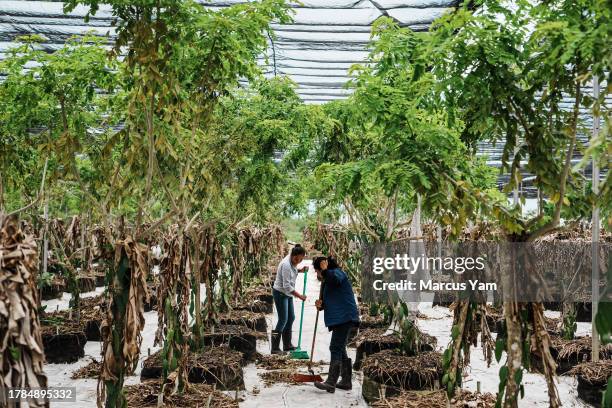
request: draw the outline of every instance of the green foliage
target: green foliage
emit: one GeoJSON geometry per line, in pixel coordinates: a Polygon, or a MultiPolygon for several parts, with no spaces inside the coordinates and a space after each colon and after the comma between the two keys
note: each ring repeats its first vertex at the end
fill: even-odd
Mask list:
{"type": "MultiPolygon", "coordinates": [[[[0,85],[0,175],[8,174],[11,203],[37,195],[40,182],[26,175],[41,174],[48,166],[50,179],[44,193],[64,192],[68,199],[56,210],[70,212],[95,207],[97,218],[108,222],[115,213],[135,221],[137,238],[142,239],[143,225],[167,213],[183,225],[198,215],[233,219],[249,214],[254,207],[258,220],[271,218],[267,210],[274,208],[277,215],[286,172],[296,170],[294,165],[276,160],[276,155],[304,134],[306,126],[319,125],[299,99],[288,81],[263,81],[256,60],[267,47],[270,22],[289,22],[289,9],[283,0],[267,0],[238,4],[215,12],[194,1],[135,1],[112,0],[104,3],[110,6],[116,27],[117,36],[110,56],[100,39],[86,38],[75,39],[51,55],[38,50],[34,38],[25,39],[0,66],[0,73],[8,78],[0,85]],[[234,97],[241,78],[256,83],[256,92],[250,101],[258,106],[254,110],[234,97]],[[217,133],[217,126],[225,120],[224,103],[234,109],[236,128],[217,133]],[[220,153],[228,140],[235,143],[231,158],[220,153]],[[110,127],[121,123],[118,133],[110,127]]],[[[173,370],[185,341],[179,333],[177,320],[171,316],[163,352],[171,356],[164,375],[173,370]]],[[[105,382],[106,406],[125,406],[122,390],[125,367],[119,366],[112,379],[105,382]]],[[[122,322],[118,321],[111,326],[113,351],[118,362],[120,353],[122,322]]],[[[98,11],[100,2],[71,0],[64,4],[65,12],[84,4],[92,15],[98,11]]],[[[119,308],[124,308],[124,293],[113,293],[119,308]]],[[[120,282],[124,275],[120,268],[110,276],[120,282]]],[[[4,182],[0,183],[0,208],[2,204],[4,182]]],[[[221,299],[229,300],[229,292],[225,291],[221,299]]]]}
{"type": "Polygon", "coordinates": [[[393,312],[397,329],[394,331],[398,334],[400,341],[400,347],[401,352],[407,355],[415,355],[419,350],[419,345],[418,330],[415,325],[413,318],[410,314],[407,304],[400,299],[397,303],[393,312]]]}
{"type": "Polygon", "coordinates": [[[581,126],[580,108],[597,108],[602,101],[594,101],[582,92],[582,87],[596,74],[609,73],[610,57],[609,31],[606,27],[609,10],[604,1],[582,1],[574,2],[561,0],[542,4],[520,1],[511,6],[493,1],[484,1],[477,14],[464,7],[438,20],[433,27],[433,49],[438,56],[432,72],[439,79],[438,87],[441,101],[446,106],[450,125],[461,119],[465,124],[460,138],[473,148],[477,142],[483,140],[503,142],[502,170],[510,170],[511,176],[505,191],[511,191],[520,181],[521,160],[526,162],[525,169],[536,176],[534,183],[553,205],[554,213],[549,223],[524,222],[518,217],[505,217],[503,226],[513,232],[540,233],[559,221],[561,211],[573,206],[568,196],[575,196],[574,204],[584,190],[584,180],[570,168],[568,158],[582,148],[575,138],[581,126]],[[573,98],[574,105],[567,109],[564,100],[573,98]]]}
{"type": "Polygon", "coordinates": [[[440,220],[453,225],[457,233],[469,214],[476,212],[478,204],[475,199],[458,191],[456,184],[473,180],[475,190],[492,188],[493,176],[483,163],[471,159],[460,137],[461,122],[449,127],[450,120],[436,97],[435,78],[431,72],[430,37],[401,28],[389,18],[381,18],[372,26],[372,51],[366,64],[352,68],[354,94],[345,102],[334,102],[324,109],[335,120],[331,134],[317,144],[313,156],[314,171],[316,184],[315,196],[324,198],[327,205],[344,207],[357,229],[368,233],[372,240],[391,240],[395,231],[415,208],[417,195],[423,198],[423,206],[428,214],[438,217],[443,209],[449,213],[440,220]]]}
{"type": "Polygon", "coordinates": [[[105,143],[112,137],[109,130],[113,124],[111,103],[118,85],[116,65],[108,59],[101,40],[93,37],[73,38],[52,55],[39,50],[37,37],[21,37],[19,43],[9,50],[7,58],[0,62],[0,73],[7,77],[0,85],[0,173],[9,175],[7,184],[9,195],[12,190],[25,197],[33,197],[37,194],[45,161],[48,161],[48,177],[51,181],[70,180],[81,185],[81,191],[87,187],[90,194],[96,195],[103,181],[103,173],[114,166],[104,150],[105,143]]]}
{"type": "Polygon", "coordinates": [[[562,334],[562,338],[569,340],[573,340],[577,329],[576,316],[576,311],[573,306],[570,310],[563,314],[562,334]]]}
{"type": "Polygon", "coordinates": [[[53,274],[46,272],[42,273],[42,271],[37,277],[37,286],[42,289],[43,288],[51,286],[51,285],[53,278],[53,274]]]}
{"type": "Polygon", "coordinates": [[[303,174],[302,166],[311,138],[325,130],[326,120],[319,107],[303,105],[295,91],[295,86],[288,78],[279,77],[268,80],[261,80],[255,83],[252,91],[248,93],[239,93],[222,98],[212,117],[212,124],[199,153],[205,162],[201,169],[201,175],[207,182],[203,194],[210,196],[225,213],[229,213],[238,219],[253,213],[257,222],[295,212],[306,206],[306,199],[303,194],[304,179],[298,176],[303,174]]]}
{"type": "Polygon", "coordinates": [[[288,241],[299,243],[303,243],[303,230],[306,224],[306,222],[302,219],[290,217],[283,220],[281,224],[285,235],[288,241]]]}
{"type": "MultiPolygon", "coordinates": [[[[207,209],[207,204],[213,197],[205,195],[207,178],[197,173],[206,171],[207,159],[201,150],[213,121],[211,117],[218,102],[238,86],[240,78],[252,81],[260,77],[257,58],[267,46],[267,37],[270,21],[288,22],[289,18],[288,7],[283,0],[265,0],[258,2],[239,4],[216,11],[192,1],[129,2],[117,1],[108,2],[116,19],[117,33],[113,56],[125,52],[126,56],[121,65],[125,80],[122,85],[121,99],[118,103],[124,128],[109,147],[120,154],[122,165],[111,203],[118,207],[130,199],[132,208],[137,207],[136,216],[139,225],[145,215],[160,215],[172,209],[183,219],[207,209]]],[[[96,14],[100,2],[95,1],[70,1],[65,3],[65,10],[69,11],[80,5],[88,6],[90,14],[96,14]]]]}

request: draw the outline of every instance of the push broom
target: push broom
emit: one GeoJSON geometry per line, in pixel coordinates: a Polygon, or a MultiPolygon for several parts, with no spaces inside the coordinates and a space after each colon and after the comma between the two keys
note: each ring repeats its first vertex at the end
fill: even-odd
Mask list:
{"type": "MultiPolygon", "coordinates": [[[[301,350],[302,331],[303,323],[304,311],[304,307],[305,301],[302,301],[301,312],[299,331],[298,344],[296,349],[290,352],[290,358],[295,359],[301,359],[305,360],[310,358],[306,350],[301,350]]],[[[304,284],[303,295],[305,296],[306,293],[307,277],[308,272],[306,270],[304,273],[304,284]]]]}
{"type": "MultiPolygon", "coordinates": [[[[312,361],[314,353],[314,347],[316,338],[318,322],[319,313],[319,309],[317,309],[314,330],[312,343],[310,357],[308,365],[308,370],[309,374],[295,373],[293,376],[293,380],[296,382],[324,382],[321,376],[314,373],[312,366],[312,361]]],[[[320,288],[319,299],[322,299],[323,289],[324,282],[322,282],[320,288]]]]}

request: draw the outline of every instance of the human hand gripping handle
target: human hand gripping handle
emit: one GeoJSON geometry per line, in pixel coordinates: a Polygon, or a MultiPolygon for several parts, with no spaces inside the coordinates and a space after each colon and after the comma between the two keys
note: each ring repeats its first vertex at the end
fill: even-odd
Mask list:
{"type": "MultiPolygon", "coordinates": [[[[307,276],[305,274],[304,279],[304,292],[305,293],[301,294],[295,290],[291,292],[292,294],[293,295],[304,302],[305,302],[307,298],[306,293],[306,280],[307,276]]],[[[309,266],[305,266],[298,270],[298,272],[306,274],[309,269],[309,266]]]]}
{"type": "Polygon", "coordinates": [[[307,296],[305,294],[301,294],[295,290],[291,292],[292,295],[304,302],[305,300],[306,302],[307,296]]]}

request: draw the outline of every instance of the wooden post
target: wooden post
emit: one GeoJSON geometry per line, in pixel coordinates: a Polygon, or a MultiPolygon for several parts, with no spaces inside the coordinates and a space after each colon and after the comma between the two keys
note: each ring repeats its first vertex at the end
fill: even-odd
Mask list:
{"type": "MultiPolygon", "coordinates": [[[[592,361],[595,362],[599,361],[599,353],[600,347],[599,338],[595,321],[598,308],[599,294],[599,238],[600,232],[599,207],[595,201],[592,217],[592,361]]],[[[599,194],[599,166],[594,156],[592,163],[592,190],[594,195],[599,194]]],[[[599,135],[600,121],[599,113],[594,110],[593,115],[593,120],[592,141],[595,141],[599,135]]],[[[593,79],[593,95],[595,102],[599,97],[599,88],[600,86],[598,77],[594,74],[593,79]]]]}
{"type": "Polygon", "coordinates": [[[44,219],[45,225],[44,223],[43,237],[44,235],[43,244],[43,275],[47,273],[48,269],[48,226],[49,215],[48,212],[48,201],[49,200],[45,199],[44,212],[44,219]]]}
{"type": "MultiPolygon", "coordinates": [[[[519,188],[516,184],[513,190],[513,205],[515,206],[519,204],[519,188]]],[[[518,136],[516,140],[516,145],[514,151],[514,153],[515,157],[518,152],[519,150],[518,144],[519,142],[518,136]]],[[[518,183],[518,177],[515,177],[515,183],[518,183]]],[[[518,170],[520,174],[520,163],[518,170]]]]}
{"type": "MultiPolygon", "coordinates": [[[[194,290],[195,314],[195,341],[197,349],[201,347],[202,322],[201,301],[201,260],[200,262],[201,254],[202,230],[200,228],[192,234],[194,247],[194,282],[195,286],[194,290]]],[[[208,256],[207,252],[204,256],[208,256]]]]}
{"type": "Polygon", "coordinates": [[[80,245],[81,253],[80,251],[81,265],[81,271],[85,273],[86,267],[86,253],[85,249],[86,225],[86,215],[83,213],[81,213],[80,224],[80,245]]]}

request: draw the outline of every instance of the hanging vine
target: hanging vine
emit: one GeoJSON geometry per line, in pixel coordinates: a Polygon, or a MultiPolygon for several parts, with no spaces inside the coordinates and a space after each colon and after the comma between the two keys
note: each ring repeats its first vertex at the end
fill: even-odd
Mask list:
{"type": "MultiPolygon", "coordinates": [[[[176,226],[172,226],[164,238],[163,251],[164,255],[160,267],[160,281],[157,292],[158,300],[158,327],[155,338],[155,344],[159,345],[163,343],[162,356],[164,363],[163,370],[164,392],[174,393],[183,391],[188,381],[186,364],[188,355],[190,337],[189,316],[189,310],[191,295],[191,264],[189,247],[191,240],[180,230],[176,226]]],[[[163,398],[163,393],[159,396],[163,398]]]]}
{"type": "Polygon", "coordinates": [[[102,350],[102,369],[98,382],[98,406],[115,407],[122,408],[127,406],[123,388],[125,376],[133,372],[137,365],[140,353],[141,333],[145,323],[144,316],[144,302],[149,300],[149,294],[146,282],[148,271],[148,248],[142,244],[136,242],[129,236],[115,244],[115,261],[108,287],[108,307],[105,320],[101,324],[100,330],[103,341],[102,350]]]}
{"type": "MultiPolygon", "coordinates": [[[[0,360],[1,364],[0,389],[5,390],[11,388],[46,388],[47,378],[43,371],[43,367],[45,359],[40,330],[39,311],[37,305],[39,296],[36,284],[38,269],[37,246],[33,236],[23,234],[15,218],[6,218],[4,214],[0,214],[0,360]]],[[[0,393],[0,406],[17,407],[19,403],[5,401],[6,393],[0,393]]],[[[48,402],[32,399],[27,402],[33,407],[49,406],[48,402]]]]}

